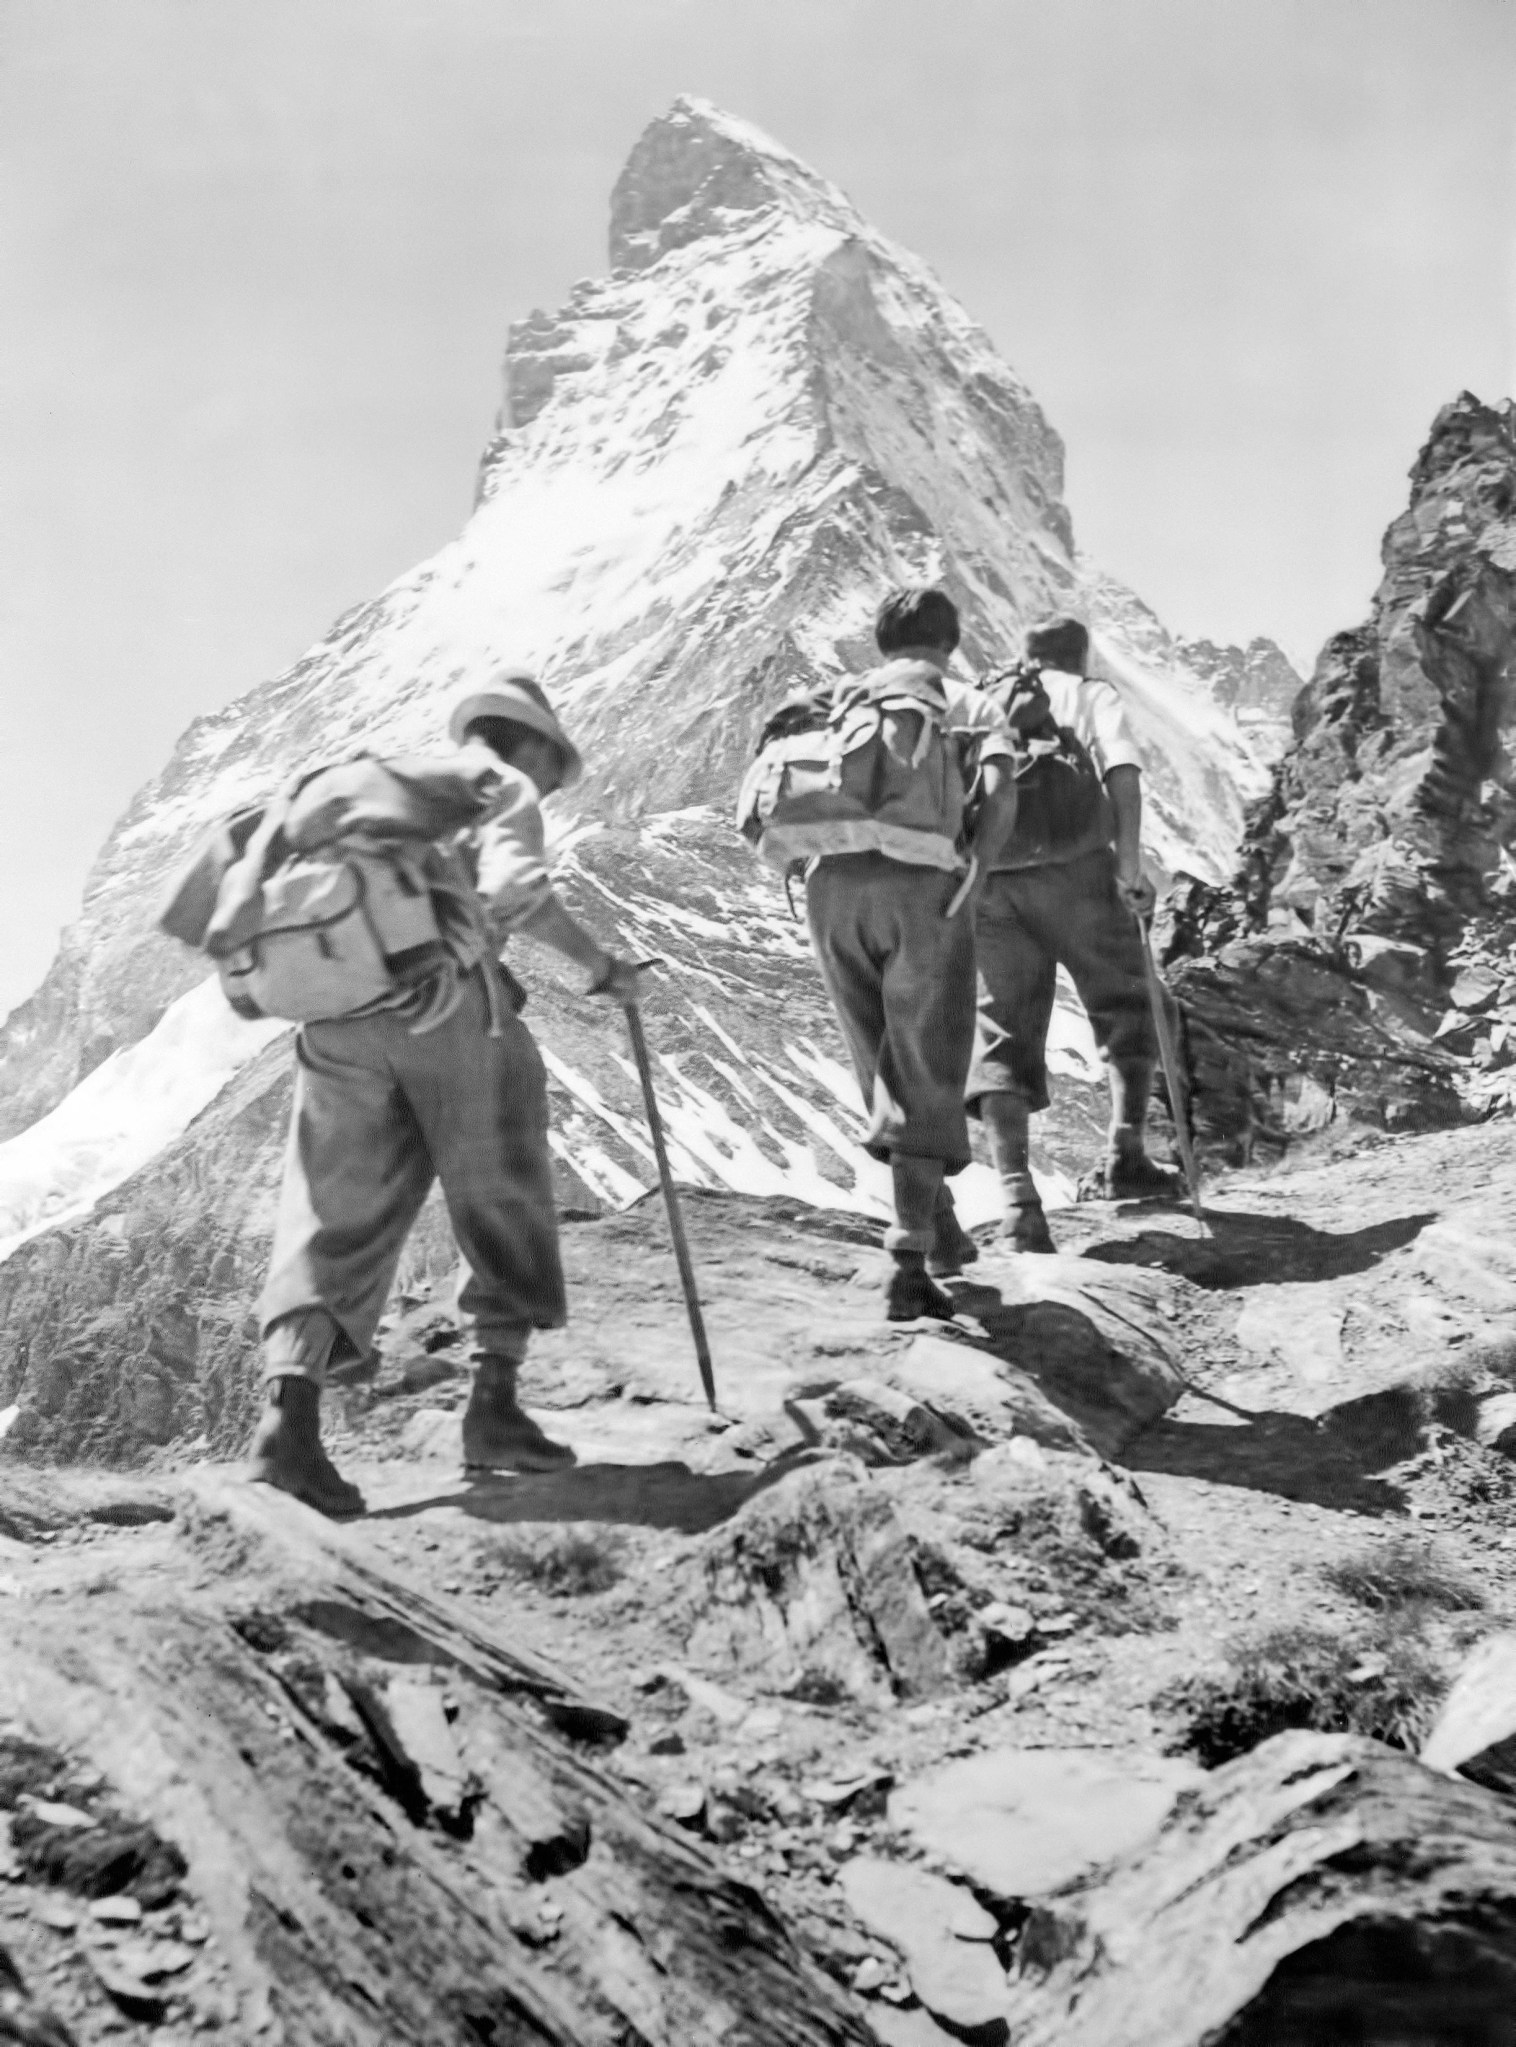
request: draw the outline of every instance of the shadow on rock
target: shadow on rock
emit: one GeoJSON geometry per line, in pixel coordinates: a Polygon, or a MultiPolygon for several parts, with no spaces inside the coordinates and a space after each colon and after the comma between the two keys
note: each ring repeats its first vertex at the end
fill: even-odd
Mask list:
{"type": "Polygon", "coordinates": [[[1209,1211],[1205,1217],[1212,1234],[1204,1240],[1148,1230],[1132,1238],[1090,1247],[1083,1256],[1106,1264],[1162,1267],[1204,1289],[1219,1290],[1263,1284],[1332,1280],[1368,1270],[1389,1254],[1411,1243],[1437,1216],[1432,1212],[1396,1218],[1355,1231],[1339,1233],[1321,1231],[1292,1218],[1209,1211]]]}
{"type": "Polygon", "coordinates": [[[587,1521],[673,1530],[698,1535],[731,1518],[746,1502],[816,1456],[804,1448],[777,1459],[759,1470],[703,1474],[678,1461],[646,1465],[586,1464],[555,1473],[484,1475],[457,1490],[370,1511],[368,1521],[406,1520],[445,1506],[456,1508],[472,1518],[498,1523],[587,1521]]]}
{"type": "Polygon", "coordinates": [[[1344,1403],[1317,1418],[1281,1412],[1258,1412],[1242,1422],[1210,1424],[1161,1419],[1132,1445],[1124,1461],[1132,1470],[1168,1473],[1273,1493],[1282,1498],[1373,1515],[1404,1513],[1408,1497],[1396,1483],[1377,1476],[1423,1449],[1430,1420],[1457,1421],[1440,1413],[1440,1399],[1430,1401],[1425,1389],[1410,1386],[1392,1388],[1344,1403]]]}

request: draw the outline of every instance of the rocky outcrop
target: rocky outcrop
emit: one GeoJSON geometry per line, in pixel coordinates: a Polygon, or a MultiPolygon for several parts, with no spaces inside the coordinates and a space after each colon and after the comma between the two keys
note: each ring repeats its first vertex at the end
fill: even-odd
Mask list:
{"type": "Polygon", "coordinates": [[[1219,644],[1207,639],[1179,641],[1186,664],[1208,682],[1217,703],[1230,710],[1261,756],[1269,761],[1281,755],[1294,734],[1292,708],[1305,684],[1285,654],[1273,641],[1259,635],[1243,647],[1219,644]]]}
{"type": "Polygon", "coordinates": [[[1506,747],[1516,708],[1510,683],[1516,636],[1516,406],[1488,407],[1466,393],[1442,411],[1412,471],[1411,503],[1384,536],[1384,576],[1365,625],[1330,639],[1293,711],[1295,738],[1245,831],[1239,875],[1229,890],[1184,884],[1173,898],[1162,948],[1188,1012],[1201,1128],[1235,1155],[1341,1118],[1392,1129],[1433,1127],[1510,1098],[1505,1068],[1516,1055],[1516,979],[1508,971],[1516,927],[1516,788],[1506,747]]]}
{"type": "MultiPolygon", "coordinates": [[[[870,2035],[853,2003],[810,1962],[776,1912],[679,1827],[640,1812],[604,1765],[627,1723],[460,1611],[379,1565],[314,1516],[275,1494],[207,1482],[166,1496],[170,1520],[115,1534],[114,1570],[87,1548],[41,1555],[7,1605],[7,1650],[0,1668],[0,1803],[15,1857],[4,1872],[29,1907],[16,1981],[0,1961],[0,1996],[24,2012],[17,1986],[41,1956],[60,2011],[89,2041],[120,2028],[119,2012],[184,2039],[201,2032],[308,2047],[329,2043],[630,2042],[666,2047],[717,2039],[787,2047],[865,2047],[870,2035]],[[89,1596],[91,1627],[69,1618],[89,1596]]],[[[38,2016],[8,2037],[45,2042],[68,2038],[38,2016]]]]}
{"type": "Polygon", "coordinates": [[[1265,1743],[1182,1798],[1159,1836],[1104,1880],[1039,1905],[1022,1934],[1006,2016],[1019,2047],[1199,2047],[1348,2037],[1368,2041],[1495,2038],[1516,1997],[1516,1809],[1493,1792],[1450,1783],[1391,1749],[1351,1736],[1288,1734],[1265,1743]]]}

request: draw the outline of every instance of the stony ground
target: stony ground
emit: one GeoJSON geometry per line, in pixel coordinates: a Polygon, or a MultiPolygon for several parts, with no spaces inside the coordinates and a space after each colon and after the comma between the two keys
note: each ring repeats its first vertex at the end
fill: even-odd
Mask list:
{"type": "MultiPolygon", "coordinates": [[[[574,1323],[536,1348],[526,1395],[547,1427],[574,1443],[580,1463],[564,1475],[464,1483],[455,1454],[464,1376],[442,1285],[398,1303],[377,1378],[330,1396],[332,1448],[371,1501],[355,1540],[379,1563],[556,1665],[628,1718],[630,1734],[602,1765],[647,1808],[698,1835],[782,1912],[886,2041],[944,2038],[857,1882],[876,1857],[974,1880],[976,1841],[923,1826],[912,1796],[945,1762],[1005,1749],[1096,1752],[1127,1771],[1163,1753],[1214,1764],[1302,1714],[1279,1704],[1293,1670],[1317,1697],[1316,1717],[1413,1746],[1471,1644],[1516,1620],[1516,1464],[1496,1445],[1516,1442],[1516,1162],[1507,1125],[1430,1137],[1345,1143],[1268,1175],[1235,1174],[1208,1188],[1204,1226],[1182,1210],[1091,1205],[1055,1217],[1058,1259],[1013,1258],[991,1243],[953,1291],[960,1313],[951,1329],[884,1326],[870,1229],[785,1202],[694,1196],[687,1211],[716,1360],[720,1413],[705,1410],[658,1205],[565,1229],[574,1323]],[[1011,1370],[1021,1405],[993,1405],[972,1375],[984,1363],[1011,1370]]],[[[85,2040],[136,2030],[80,1959],[80,1942],[139,1936],[90,1921],[64,1894],[0,1883],[0,1938],[85,2040]]],[[[107,1576],[154,1530],[28,1524],[13,1492],[2,1592],[71,1549],[107,1576]]],[[[1026,1907],[973,1884],[997,1916],[1003,1963],[1026,1907]]],[[[215,2025],[214,1943],[184,2024],[215,2025]]],[[[201,1925],[169,1911],[158,1936],[187,1953],[201,1925]]]]}

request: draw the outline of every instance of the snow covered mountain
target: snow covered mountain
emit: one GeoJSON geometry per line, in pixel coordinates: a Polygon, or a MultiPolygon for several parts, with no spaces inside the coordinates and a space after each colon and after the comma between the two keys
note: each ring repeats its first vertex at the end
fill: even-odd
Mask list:
{"type": "MultiPolygon", "coordinates": [[[[199,1111],[210,1135],[209,1105],[249,1060],[279,1088],[287,1055],[214,1013],[202,964],[152,928],[162,884],[200,831],[232,806],[265,797],[292,769],[362,748],[420,750],[437,741],[452,696],[508,661],[537,669],[589,759],[591,772],[557,819],[570,897],[599,928],[670,962],[652,1026],[663,1052],[678,1166],[691,1179],[872,1207],[880,1193],[857,1147],[852,1091],[803,940],[779,889],[727,829],[728,806],[765,708],[797,681],[869,663],[871,613],[887,584],[940,579],[961,603],[966,674],[1014,655],[1025,623],[1054,606],[1089,614],[1101,662],[1123,689],[1149,761],[1149,846],[1159,865],[1220,881],[1230,870],[1245,801],[1267,782],[1247,741],[1150,610],[1078,556],[1062,494],[1062,446],[1028,390],[922,263],[875,232],[836,188],[761,134],[703,102],[682,99],[639,140],[612,195],[611,276],[577,285],[558,314],[536,312],[510,330],[500,427],[483,456],[475,511],[458,539],[347,616],[291,670],[189,728],[162,772],[138,794],[96,861],[83,909],[42,986],[0,1031],[0,1134],[27,1133],[0,1150],[0,1247],[92,1208],[114,1183],[147,1171],[199,1111]],[[169,1070],[178,1076],[173,1108],[157,1097],[169,1070]]],[[[624,1200],[652,1176],[617,1030],[529,953],[535,1020],[559,1091],[556,1142],[568,1205],[624,1200]]],[[[1060,1016],[1065,1071],[1093,1080],[1088,1033],[1072,1007],[1060,1016]]],[[[1072,1094],[1048,1159],[1064,1169],[1089,1115],[1072,1094]]]]}

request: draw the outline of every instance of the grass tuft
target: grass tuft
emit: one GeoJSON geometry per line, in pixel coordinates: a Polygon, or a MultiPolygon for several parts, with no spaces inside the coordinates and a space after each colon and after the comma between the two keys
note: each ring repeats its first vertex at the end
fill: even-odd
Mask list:
{"type": "Polygon", "coordinates": [[[625,1539],[610,1531],[570,1527],[535,1536],[519,1535],[502,1540],[493,1552],[492,1561],[505,1577],[555,1598],[573,1598],[605,1592],[620,1582],[625,1573],[625,1539]]]}
{"type": "Polygon", "coordinates": [[[1286,1627],[1237,1641],[1228,1652],[1229,1668],[1222,1674],[1186,1678],[1169,1687],[1154,1703],[1181,1716],[1186,1728],[1171,1750],[1193,1753],[1206,1769],[1219,1766],[1276,1734],[1296,1728],[1356,1733],[1414,1752],[1418,1750],[1444,1694],[1445,1680],[1417,1641],[1402,1631],[1352,1637],[1304,1627],[1286,1627]]]}
{"type": "Polygon", "coordinates": [[[1401,1539],[1365,1550],[1323,1568],[1323,1579],[1338,1592],[1374,1613],[1399,1616],[1420,1611],[1466,1612],[1480,1609],[1486,1604],[1482,1591],[1463,1574],[1439,1562],[1411,1538],[1401,1539]]]}

